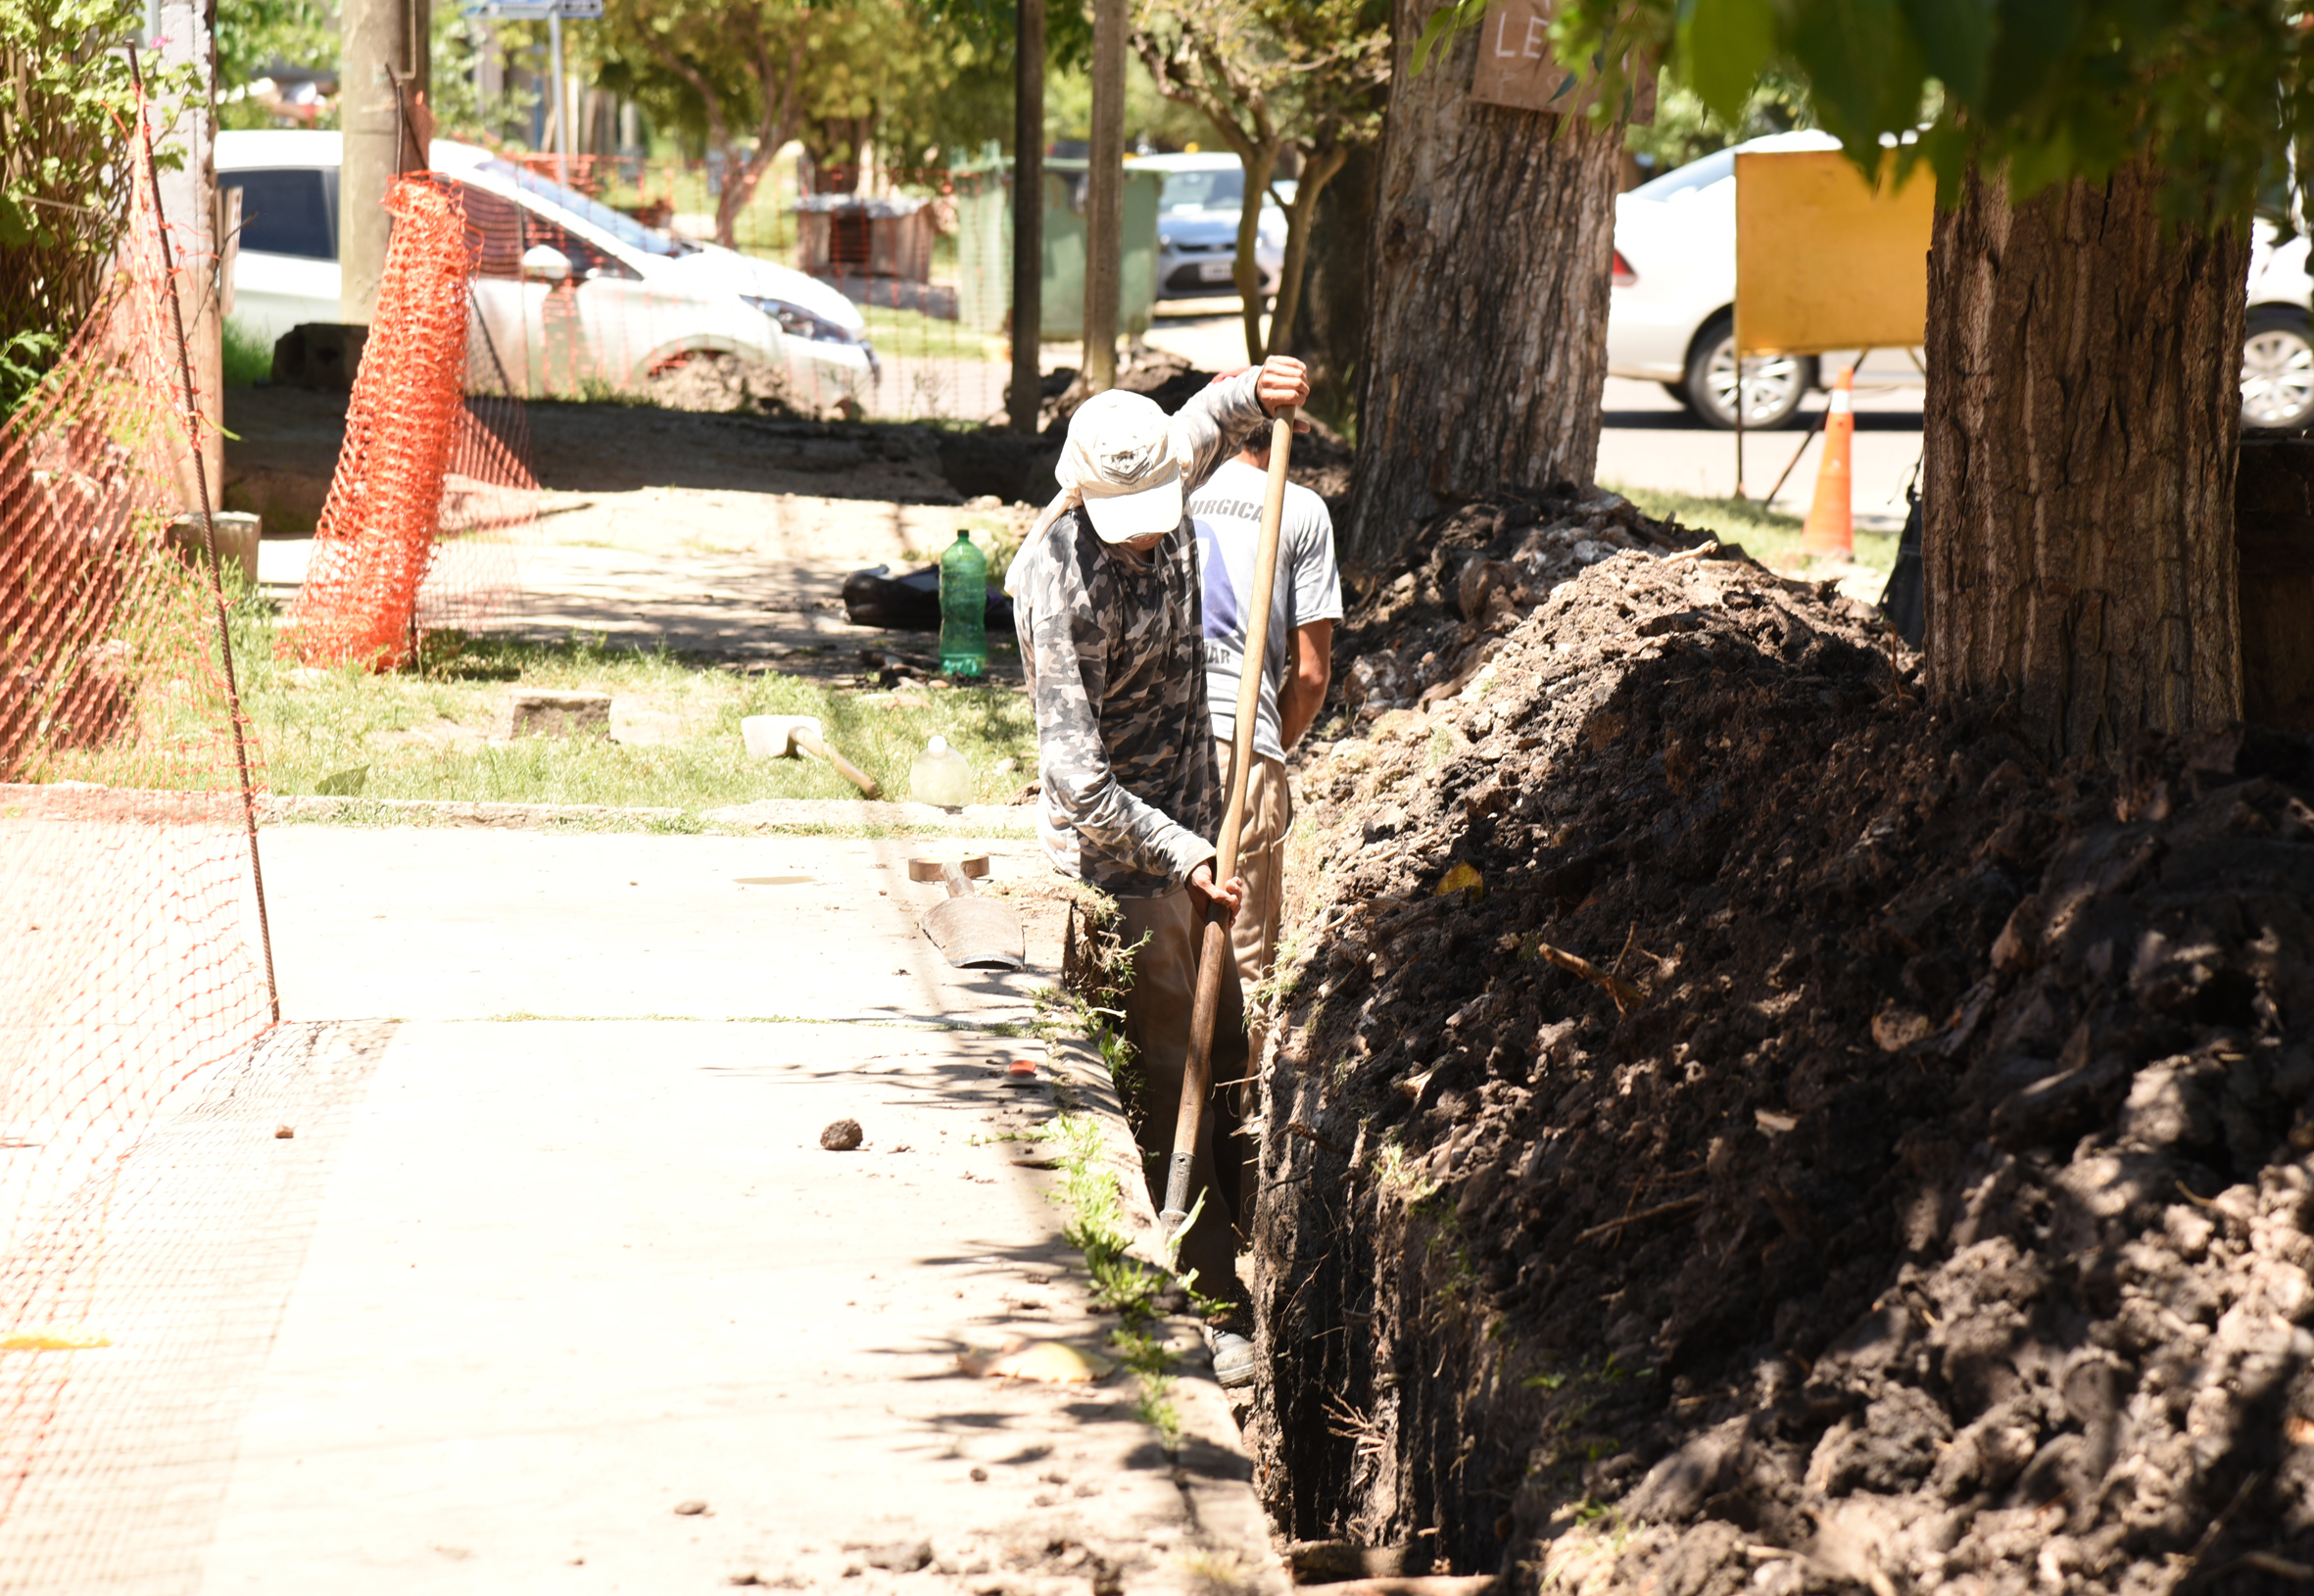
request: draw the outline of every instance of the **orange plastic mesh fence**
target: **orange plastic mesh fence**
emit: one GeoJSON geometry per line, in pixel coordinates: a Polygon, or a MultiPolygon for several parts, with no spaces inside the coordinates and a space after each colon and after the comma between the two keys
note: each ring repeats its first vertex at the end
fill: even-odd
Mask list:
{"type": "Polygon", "coordinates": [[[518,591],[517,549],[536,522],[538,494],[523,405],[471,281],[472,265],[486,244],[467,209],[465,186],[437,174],[399,178],[385,202],[396,218],[375,313],[348,409],[344,445],[319,522],[306,580],[291,607],[278,644],[280,654],[317,665],[356,662],[383,670],[407,663],[424,631],[476,626],[502,610],[518,591]]]}
{"type": "Polygon", "coordinates": [[[395,220],[371,327],[348,407],[344,445],[316,529],[306,581],[292,605],[279,646],[283,655],[321,665],[357,663],[379,669],[398,667],[414,652],[418,599],[434,557],[450,456],[461,430],[466,361],[468,249],[462,213],[453,184],[425,176],[398,179],[385,202],[395,220]]]}
{"type": "Polygon", "coordinates": [[[119,1330],[91,1319],[121,1165],[169,1099],[250,1046],[269,1021],[248,807],[261,767],[238,756],[218,602],[246,595],[200,552],[199,522],[171,524],[190,492],[192,458],[169,298],[173,291],[148,170],[141,158],[123,160],[132,184],[129,225],[109,295],[46,382],[0,429],[0,1519],[5,1519],[31,1470],[84,1344],[119,1330]]]}

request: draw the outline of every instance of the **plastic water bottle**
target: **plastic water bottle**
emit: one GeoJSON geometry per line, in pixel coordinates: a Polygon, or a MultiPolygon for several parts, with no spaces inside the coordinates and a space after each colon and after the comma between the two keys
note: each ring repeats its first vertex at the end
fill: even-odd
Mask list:
{"type": "Polygon", "coordinates": [[[940,585],[941,615],[940,650],[941,670],[952,678],[978,678],[984,675],[987,662],[986,615],[988,597],[986,557],[973,543],[967,531],[959,529],[955,542],[941,556],[940,585]]]}
{"type": "Polygon", "coordinates": [[[913,800],[949,808],[961,807],[971,800],[973,786],[971,765],[962,754],[949,747],[943,737],[936,734],[930,738],[925,749],[915,756],[911,768],[910,794],[913,800]]]}

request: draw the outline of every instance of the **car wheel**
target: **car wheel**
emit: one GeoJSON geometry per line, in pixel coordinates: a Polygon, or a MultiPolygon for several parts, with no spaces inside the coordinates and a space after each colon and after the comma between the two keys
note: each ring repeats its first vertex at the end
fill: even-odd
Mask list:
{"type": "MultiPolygon", "coordinates": [[[[1709,426],[1731,430],[1735,424],[1736,364],[1732,316],[1724,314],[1710,320],[1692,345],[1680,396],[1690,410],[1709,426]]],[[[1804,356],[1752,357],[1743,363],[1744,423],[1749,430],[1781,427],[1793,419],[1815,381],[1814,360],[1804,356]]]]}
{"type": "Polygon", "coordinates": [[[2247,318],[2241,375],[2243,427],[2258,430],[2298,431],[2314,420],[2314,331],[2307,312],[2289,306],[2267,306],[2252,311],[2247,318]]]}

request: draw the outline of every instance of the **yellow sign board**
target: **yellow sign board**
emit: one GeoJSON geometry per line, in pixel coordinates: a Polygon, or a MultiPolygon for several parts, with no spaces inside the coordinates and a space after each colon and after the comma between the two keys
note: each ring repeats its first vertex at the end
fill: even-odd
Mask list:
{"type": "Polygon", "coordinates": [[[1928,252],[1931,244],[1935,179],[1923,163],[1900,188],[1893,181],[1893,154],[1874,189],[1840,151],[1744,152],[1736,155],[1736,333],[1740,354],[1808,354],[1834,350],[1910,348],[1925,342],[1928,252]]]}

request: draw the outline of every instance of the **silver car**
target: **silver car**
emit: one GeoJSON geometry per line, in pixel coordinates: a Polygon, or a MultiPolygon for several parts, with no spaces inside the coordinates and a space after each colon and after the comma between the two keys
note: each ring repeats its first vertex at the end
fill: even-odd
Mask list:
{"type": "MultiPolygon", "coordinates": [[[[1244,195],[1243,164],[1234,154],[1187,153],[1138,158],[1131,164],[1137,169],[1162,171],[1166,177],[1159,201],[1156,298],[1161,301],[1237,295],[1234,273],[1237,236],[1244,195]]],[[[1256,256],[1264,298],[1275,293],[1282,270],[1286,219],[1275,197],[1266,194],[1258,227],[1256,256]]],[[[1294,183],[1286,179],[1275,185],[1290,200],[1294,183]]]]}

